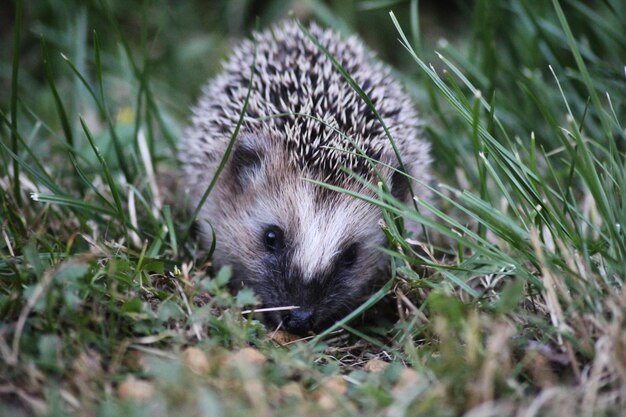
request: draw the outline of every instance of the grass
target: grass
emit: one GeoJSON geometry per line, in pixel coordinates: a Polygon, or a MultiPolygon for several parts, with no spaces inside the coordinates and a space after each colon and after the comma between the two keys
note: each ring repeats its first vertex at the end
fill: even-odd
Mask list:
{"type": "Polygon", "coordinates": [[[545,2],[476,0],[446,18],[460,26],[446,29],[436,26],[438,11],[416,1],[304,2],[295,7],[278,1],[234,7],[232,2],[217,2],[217,7],[144,1],[131,11],[118,1],[26,3],[14,2],[12,32],[2,32],[0,84],[9,93],[0,97],[0,415],[200,416],[275,415],[479,416],[502,415],[621,415],[626,407],[626,289],[626,195],[626,132],[623,125],[626,112],[626,16],[618,0],[591,3],[574,0],[545,2]],[[261,26],[272,22],[288,8],[347,32],[361,30],[416,98],[435,157],[437,205],[421,201],[408,208],[393,200],[383,186],[373,203],[383,208],[392,278],[351,315],[317,337],[296,341],[265,327],[251,313],[256,301],[251,291],[228,292],[229,268],[212,272],[209,260],[187,231],[190,221],[175,192],[175,146],[201,82],[219,69],[218,60],[228,54],[230,37],[245,35],[259,15],[261,26]],[[399,214],[423,224],[432,241],[409,245],[402,235],[399,214]],[[443,31],[450,37],[439,41],[431,35],[443,31]]]}

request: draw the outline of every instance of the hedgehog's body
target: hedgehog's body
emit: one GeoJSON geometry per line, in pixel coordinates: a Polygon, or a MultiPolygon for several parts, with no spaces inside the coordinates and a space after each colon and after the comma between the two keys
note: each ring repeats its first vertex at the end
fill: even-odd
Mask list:
{"type": "MultiPolygon", "coordinates": [[[[265,315],[274,324],[281,322],[290,331],[300,333],[319,329],[349,311],[384,267],[385,258],[377,248],[385,244],[379,222],[382,217],[379,209],[359,199],[315,185],[304,178],[327,182],[372,197],[376,194],[343,171],[344,166],[375,183],[371,162],[359,155],[362,150],[370,158],[395,167],[399,166],[396,155],[379,120],[330,60],[293,22],[288,22],[255,36],[255,42],[245,40],[234,52],[223,72],[210,82],[194,112],[181,152],[191,204],[195,207],[216,172],[244,106],[256,47],[255,70],[246,114],[230,159],[199,215],[199,228],[206,245],[211,244],[212,224],[217,237],[214,259],[215,266],[232,264],[235,280],[253,288],[266,307],[299,306],[296,310],[265,315]]],[[[356,38],[342,39],[334,32],[312,26],[310,31],[347,71],[371,99],[394,139],[406,170],[417,180],[411,182],[413,193],[427,199],[430,195],[423,183],[429,181],[429,148],[418,136],[418,118],[410,100],[381,64],[375,61],[356,38]]],[[[394,195],[408,203],[411,199],[405,179],[381,163],[376,168],[390,186],[394,195]]]]}

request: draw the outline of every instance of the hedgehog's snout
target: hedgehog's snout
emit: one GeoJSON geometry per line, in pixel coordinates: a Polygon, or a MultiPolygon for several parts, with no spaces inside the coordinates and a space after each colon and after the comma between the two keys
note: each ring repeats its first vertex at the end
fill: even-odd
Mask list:
{"type": "Polygon", "coordinates": [[[294,334],[303,336],[308,334],[312,330],[313,324],[313,320],[314,316],[313,311],[304,309],[296,309],[287,312],[283,314],[283,325],[285,329],[289,332],[294,334]]]}
{"type": "Polygon", "coordinates": [[[296,335],[306,336],[312,332],[317,333],[323,330],[350,311],[363,289],[357,280],[350,276],[333,274],[325,274],[305,280],[292,269],[282,270],[277,274],[273,273],[256,281],[255,289],[265,308],[278,308],[273,311],[268,311],[264,316],[265,323],[273,327],[278,327],[296,335]],[[290,310],[284,310],[276,307],[298,306],[290,310]]]}

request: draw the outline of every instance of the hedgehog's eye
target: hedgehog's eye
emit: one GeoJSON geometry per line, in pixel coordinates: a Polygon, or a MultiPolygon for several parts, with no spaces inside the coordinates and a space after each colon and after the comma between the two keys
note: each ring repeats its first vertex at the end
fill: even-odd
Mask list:
{"type": "Polygon", "coordinates": [[[277,226],[273,225],[267,228],[264,232],[263,237],[264,244],[266,249],[271,253],[275,253],[282,248],[283,244],[283,232],[281,228],[277,226]]]}
{"type": "Polygon", "coordinates": [[[341,267],[347,269],[352,267],[356,263],[358,256],[358,244],[355,243],[351,245],[341,253],[339,260],[341,267]]]}

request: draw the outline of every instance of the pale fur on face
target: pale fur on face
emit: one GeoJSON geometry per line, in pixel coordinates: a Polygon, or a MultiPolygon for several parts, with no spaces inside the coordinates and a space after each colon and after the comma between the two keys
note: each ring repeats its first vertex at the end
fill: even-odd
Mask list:
{"type": "Polygon", "coordinates": [[[381,212],[372,206],[357,199],[345,195],[336,197],[335,204],[331,205],[321,205],[315,203],[315,185],[307,184],[301,187],[300,199],[294,210],[295,217],[300,220],[295,234],[294,263],[301,271],[303,280],[309,281],[321,271],[331,271],[333,263],[345,248],[354,242],[361,242],[365,244],[360,252],[376,252],[375,246],[382,244],[382,235],[379,229],[378,222],[381,212]]]}

